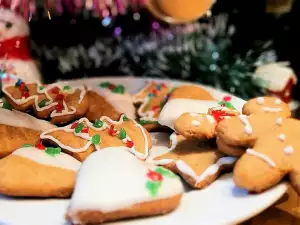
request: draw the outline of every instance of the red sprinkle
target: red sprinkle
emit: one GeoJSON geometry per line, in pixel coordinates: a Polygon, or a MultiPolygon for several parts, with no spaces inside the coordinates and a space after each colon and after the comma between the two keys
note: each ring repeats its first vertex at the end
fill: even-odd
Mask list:
{"type": "Polygon", "coordinates": [[[60,92],[60,88],[58,87],[54,87],[49,91],[54,94],[58,94],[60,92]]]}
{"type": "Polygon", "coordinates": [[[64,100],[64,95],[62,94],[57,94],[55,98],[55,101],[60,101],[64,100]]]}
{"type": "Polygon", "coordinates": [[[107,87],[111,90],[112,90],[117,87],[113,84],[111,84],[107,87]]]}
{"type": "Polygon", "coordinates": [[[220,110],[214,110],[216,111],[212,111],[211,114],[215,119],[218,123],[223,120],[225,116],[234,116],[236,115],[220,110]]]}
{"type": "Polygon", "coordinates": [[[30,96],[28,91],[23,91],[22,93],[22,97],[28,98],[30,96]]]}
{"type": "Polygon", "coordinates": [[[25,84],[26,83],[22,82],[19,87],[21,89],[19,90],[24,90],[25,88],[25,84]]]}
{"type": "Polygon", "coordinates": [[[55,110],[58,112],[61,112],[64,108],[63,104],[59,103],[55,106],[55,110]]]}
{"type": "Polygon", "coordinates": [[[71,129],[75,129],[77,127],[78,123],[79,122],[76,122],[72,124],[71,129]]]}
{"type": "Polygon", "coordinates": [[[163,84],[162,82],[161,87],[166,88],[167,88],[167,86],[164,82],[163,84]]]}
{"type": "Polygon", "coordinates": [[[108,130],[109,135],[114,136],[116,136],[117,130],[115,130],[113,125],[112,124],[108,130]]]}
{"type": "Polygon", "coordinates": [[[230,96],[224,96],[223,99],[223,101],[227,102],[231,101],[232,97],[230,96]]]}
{"type": "Polygon", "coordinates": [[[152,92],[153,95],[157,95],[158,92],[157,89],[153,89],[152,92]]]}
{"type": "Polygon", "coordinates": [[[81,132],[82,133],[88,133],[89,132],[89,128],[87,127],[86,127],[82,129],[81,132]]]}
{"type": "Polygon", "coordinates": [[[156,111],[160,109],[160,106],[157,105],[152,107],[152,111],[156,111]]]}
{"type": "Polygon", "coordinates": [[[35,148],[36,148],[40,150],[45,150],[46,148],[41,142],[37,144],[36,143],[35,148]]]}
{"type": "Polygon", "coordinates": [[[149,171],[147,174],[148,178],[152,180],[153,181],[161,181],[163,180],[163,176],[160,174],[154,171],[150,170],[149,171]]]}
{"type": "Polygon", "coordinates": [[[132,148],[134,145],[135,144],[131,141],[129,139],[126,143],[126,144],[128,148],[132,148]]]}

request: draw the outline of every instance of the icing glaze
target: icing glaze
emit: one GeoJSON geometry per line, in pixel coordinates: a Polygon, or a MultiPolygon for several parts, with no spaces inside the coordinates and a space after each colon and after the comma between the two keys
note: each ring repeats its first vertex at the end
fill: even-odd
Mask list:
{"type": "Polygon", "coordinates": [[[114,93],[111,90],[99,87],[92,89],[94,91],[101,96],[105,98],[105,100],[111,104],[119,113],[124,113],[127,117],[131,119],[135,119],[136,117],[135,112],[135,108],[133,104],[133,100],[131,96],[127,93],[122,94],[114,93]]]}
{"type": "Polygon", "coordinates": [[[282,125],[283,123],[283,119],[280,117],[279,116],[276,120],[276,124],[278,125],[282,125]]]}
{"type": "Polygon", "coordinates": [[[253,130],[249,121],[246,115],[239,115],[239,119],[241,120],[244,125],[244,129],[245,133],[250,134],[248,135],[252,134],[253,130]]]}
{"type": "Polygon", "coordinates": [[[6,109],[0,108],[0,124],[9,125],[7,126],[21,127],[39,131],[43,131],[57,127],[48,122],[48,121],[41,120],[34,117],[28,114],[24,113],[14,110],[11,111],[6,109]]]}
{"type": "Polygon", "coordinates": [[[149,164],[136,159],[133,155],[128,152],[128,149],[121,147],[111,147],[93,153],[84,161],[78,174],[74,192],[71,199],[69,209],[69,215],[73,215],[80,211],[91,210],[104,212],[109,212],[130,207],[135,204],[156,200],[169,198],[181,194],[183,191],[183,187],[181,181],[177,176],[173,177],[164,176],[156,195],[150,195],[146,185],[151,177],[150,170],[154,171],[158,168],[155,165],[149,164]]]}
{"type": "MultiPolygon", "coordinates": [[[[87,133],[83,133],[79,132],[79,133],[74,132],[74,128],[72,128],[73,124],[70,124],[64,127],[54,128],[46,131],[41,134],[40,137],[42,139],[47,139],[52,141],[62,148],[69,151],[78,153],[86,151],[91,145],[95,146],[96,150],[100,150],[100,145],[98,144],[94,144],[93,141],[93,137],[89,136],[87,133]],[[74,135],[86,140],[87,140],[87,142],[84,146],[80,148],[76,148],[76,149],[70,146],[68,146],[62,143],[57,139],[49,134],[56,131],[62,131],[70,133],[73,133],[74,135]]],[[[126,116],[122,114],[119,121],[114,121],[109,118],[110,117],[102,116],[100,119],[103,123],[102,127],[98,128],[97,128],[86,118],[82,118],[76,122],[79,124],[79,123],[83,123],[90,129],[92,129],[96,131],[102,131],[106,129],[109,129],[109,125],[105,122],[104,123],[105,120],[112,124],[122,124],[124,120],[122,119],[126,116]]],[[[144,154],[137,151],[136,150],[134,144],[129,148],[128,149],[139,158],[144,159],[148,156],[148,139],[144,128],[139,124],[133,120],[132,121],[134,122],[134,126],[140,129],[142,134],[144,138],[144,154]]],[[[126,132],[126,137],[121,141],[126,141],[124,142],[131,141],[131,139],[126,132]]],[[[118,135],[120,131],[116,131],[116,135],[118,135]]]]}
{"type": "Polygon", "coordinates": [[[170,136],[170,143],[171,141],[170,151],[171,151],[175,149],[177,145],[177,135],[174,131],[170,136]]]}
{"type": "Polygon", "coordinates": [[[196,113],[191,113],[188,115],[195,117],[199,114],[196,113]]]}
{"type": "Polygon", "coordinates": [[[166,126],[174,130],[174,124],[177,118],[183,114],[184,113],[201,113],[206,114],[210,108],[212,108],[216,106],[217,105],[217,101],[209,101],[178,98],[176,99],[172,99],[167,102],[163,108],[160,114],[158,121],[161,125],[166,126]]]}
{"type": "Polygon", "coordinates": [[[272,167],[276,167],[276,164],[272,159],[265,155],[261,153],[257,152],[252,149],[247,149],[246,153],[253,156],[257,157],[261,159],[265,162],[270,166],[272,167]]]}
{"type": "Polygon", "coordinates": [[[216,122],[215,118],[213,116],[209,115],[205,115],[206,119],[208,120],[210,124],[215,124],[216,122]]]}
{"type": "Polygon", "coordinates": [[[56,167],[64,169],[76,171],[80,168],[81,164],[79,161],[72,157],[66,154],[61,152],[60,154],[54,156],[54,157],[47,154],[45,152],[38,149],[34,147],[23,147],[13,152],[12,155],[14,155],[29,159],[43,165],[56,167]]]}
{"type": "Polygon", "coordinates": [[[193,120],[192,123],[193,126],[197,126],[196,127],[201,125],[200,121],[196,120],[193,120]]]}
{"type": "Polygon", "coordinates": [[[275,102],[276,105],[280,105],[282,101],[280,99],[276,99],[275,102]]]}
{"type": "Polygon", "coordinates": [[[266,112],[277,113],[275,112],[280,112],[283,110],[280,108],[276,108],[266,107],[262,107],[263,111],[266,112]]]}
{"type": "Polygon", "coordinates": [[[280,134],[278,137],[279,140],[281,141],[285,141],[285,137],[286,138],[285,134],[280,134]]]}
{"type": "Polygon", "coordinates": [[[284,148],[284,153],[287,155],[293,155],[291,154],[295,151],[294,150],[292,146],[288,146],[284,148]]]}
{"type": "Polygon", "coordinates": [[[258,97],[256,100],[257,104],[262,105],[264,102],[264,98],[262,97],[258,97]]]}

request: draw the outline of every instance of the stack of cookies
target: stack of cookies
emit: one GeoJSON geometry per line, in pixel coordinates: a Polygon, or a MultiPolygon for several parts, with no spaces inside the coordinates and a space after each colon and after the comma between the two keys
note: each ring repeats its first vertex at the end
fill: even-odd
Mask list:
{"type": "Polygon", "coordinates": [[[133,96],[129,95],[123,85],[106,82],[100,83],[97,87],[73,86],[67,83],[59,83],[47,85],[36,83],[27,83],[19,80],[14,84],[7,84],[1,89],[5,96],[1,103],[0,114],[0,175],[0,194],[16,197],[71,198],[66,218],[74,224],[97,224],[108,221],[147,216],[151,216],[168,213],[177,208],[184,193],[184,182],[194,189],[203,189],[216,180],[222,173],[233,170],[235,184],[252,192],[261,192],[277,184],[289,173],[292,184],[300,191],[300,176],[297,170],[297,154],[299,121],[289,118],[291,114],[287,105],[274,97],[261,97],[248,101],[241,112],[234,107],[229,96],[218,99],[205,89],[195,85],[174,86],[169,84],[149,81],[140,92],[133,96]],[[164,153],[154,154],[161,140],[167,137],[169,144],[165,148],[164,153]]]}

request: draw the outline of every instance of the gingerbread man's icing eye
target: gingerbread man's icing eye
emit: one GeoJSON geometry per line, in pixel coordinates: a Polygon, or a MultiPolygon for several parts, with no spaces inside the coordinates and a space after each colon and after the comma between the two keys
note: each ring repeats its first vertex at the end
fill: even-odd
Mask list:
{"type": "Polygon", "coordinates": [[[6,29],[10,29],[13,25],[12,23],[8,22],[7,21],[5,25],[6,29]]]}

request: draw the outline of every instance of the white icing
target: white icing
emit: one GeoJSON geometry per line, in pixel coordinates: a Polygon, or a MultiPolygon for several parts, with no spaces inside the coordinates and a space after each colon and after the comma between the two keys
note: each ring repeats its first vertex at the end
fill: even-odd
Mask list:
{"type": "Polygon", "coordinates": [[[265,112],[269,112],[274,113],[282,111],[282,109],[280,108],[276,108],[266,107],[262,107],[263,111],[265,112]]]}
{"type": "Polygon", "coordinates": [[[170,137],[171,144],[170,151],[174,150],[176,148],[177,144],[177,135],[175,132],[171,134],[170,137]]]}
{"type": "Polygon", "coordinates": [[[111,212],[120,209],[128,208],[135,204],[169,198],[177,195],[183,193],[183,185],[178,177],[172,178],[164,176],[160,187],[157,196],[152,197],[146,187],[146,183],[150,180],[147,176],[149,169],[154,170],[158,167],[151,164],[146,163],[136,159],[133,155],[128,152],[128,149],[121,147],[117,148],[112,146],[112,148],[108,148],[92,153],[83,163],[78,174],[74,192],[71,199],[68,213],[73,219],[73,215],[80,211],[91,210],[104,212],[111,212]]]}
{"type": "Polygon", "coordinates": [[[285,137],[286,138],[285,134],[280,134],[278,137],[279,140],[281,141],[285,141],[285,137]]]}
{"type": "Polygon", "coordinates": [[[0,108],[0,124],[17,127],[22,127],[30,129],[39,131],[43,131],[57,127],[44,120],[37,119],[34,117],[28,114],[13,110],[11,111],[6,109],[0,108]]]}
{"type": "Polygon", "coordinates": [[[131,96],[127,93],[126,92],[123,94],[114,93],[110,90],[105,88],[98,87],[93,89],[96,93],[105,98],[106,101],[108,102],[119,112],[126,115],[127,117],[131,119],[135,119],[136,117],[135,112],[135,108],[133,104],[133,100],[131,96]]]}
{"type": "Polygon", "coordinates": [[[257,104],[262,105],[264,102],[264,98],[262,97],[258,97],[256,100],[257,104]]]}
{"type": "Polygon", "coordinates": [[[37,149],[34,147],[23,147],[13,152],[12,155],[14,155],[29,159],[43,165],[51,166],[69,170],[78,171],[81,165],[79,161],[72,157],[62,152],[61,153],[54,156],[52,156],[48,155],[45,151],[37,149]]]}
{"type": "Polygon", "coordinates": [[[180,116],[184,113],[201,113],[206,114],[210,108],[212,108],[217,105],[217,101],[210,101],[198,100],[188,99],[176,98],[178,99],[173,99],[169,100],[163,108],[160,114],[158,121],[161,125],[166,126],[174,130],[174,124],[176,120],[180,116]]]}
{"type": "Polygon", "coordinates": [[[292,146],[288,146],[284,148],[284,153],[287,155],[293,155],[291,154],[295,151],[294,150],[292,146]]]}
{"type": "Polygon", "coordinates": [[[276,124],[278,125],[282,125],[283,121],[284,120],[280,117],[279,116],[276,120],[276,124]]]}
{"type": "Polygon", "coordinates": [[[205,115],[206,119],[208,120],[210,124],[215,124],[216,122],[216,121],[213,116],[209,115],[205,115]]]}
{"type": "Polygon", "coordinates": [[[188,115],[195,117],[199,115],[200,114],[195,113],[191,113],[188,115]]]}
{"type": "Polygon", "coordinates": [[[270,166],[272,167],[276,167],[276,164],[272,159],[265,155],[261,153],[257,152],[252,149],[247,149],[247,154],[254,156],[255,156],[261,159],[265,162],[270,166]]]}
{"type": "MultiPolygon", "coordinates": [[[[46,131],[41,134],[39,138],[44,139],[50,140],[56,143],[57,145],[66,150],[77,153],[84,152],[92,145],[93,145],[92,141],[92,137],[87,135],[86,133],[78,133],[78,134],[73,131],[75,130],[71,128],[73,124],[69,124],[68,126],[55,128],[46,131]],[[83,147],[79,148],[74,148],[70,146],[68,146],[64,144],[54,137],[49,134],[56,131],[63,131],[68,133],[72,133],[76,136],[80,137],[86,140],[87,140],[87,142],[83,147]]],[[[145,159],[148,155],[148,140],[145,129],[139,124],[133,120],[132,120],[137,128],[139,128],[144,138],[144,153],[141,153],[136,150],[134,144],[132,148],[130,148],[130,152],[134,153],[138,158],[145,159]]],[[[82,118],[76,122],[80,123],[84,123],[87,127],[96,131],[101,131],[108,128],[109,126],[104,122],[102,127],[98,128],[94,127],[92,123],[86,118],[82,118]]],[[[124,115],[122,115],[119,121],[114,121],[109,118],[110,117],[103,116],[99,119],[102,121],[106,121],[105,120],[112,124],[122,124],[123,122],[124,115]]],[[[95,145],[96,150],[100,150],[100,145],[95,145]]],[[[131,141],[131,139],[127,134],[126,139],[127,140],[131,141]]]]}
{"type": "Polygon", "coordinates": [[[276,105],[280,105],[281,104],[281,100],[280,99],[276,99],[275,102],[276,105]]]}
{"type": "Polygon", "coordinates": [[[200,121],[196,120],[193,120],[192,123],[192,125],[197,127],[201,125],[200,121]]]}
{"type": "Polygon", "coordinates": [[[250,134],[248,135],[252,134],[253,130],[249,121],[246,115],[239,115],[239,118],[245,126],[244,125],[244,129],[245,133],[250,134]]]}

